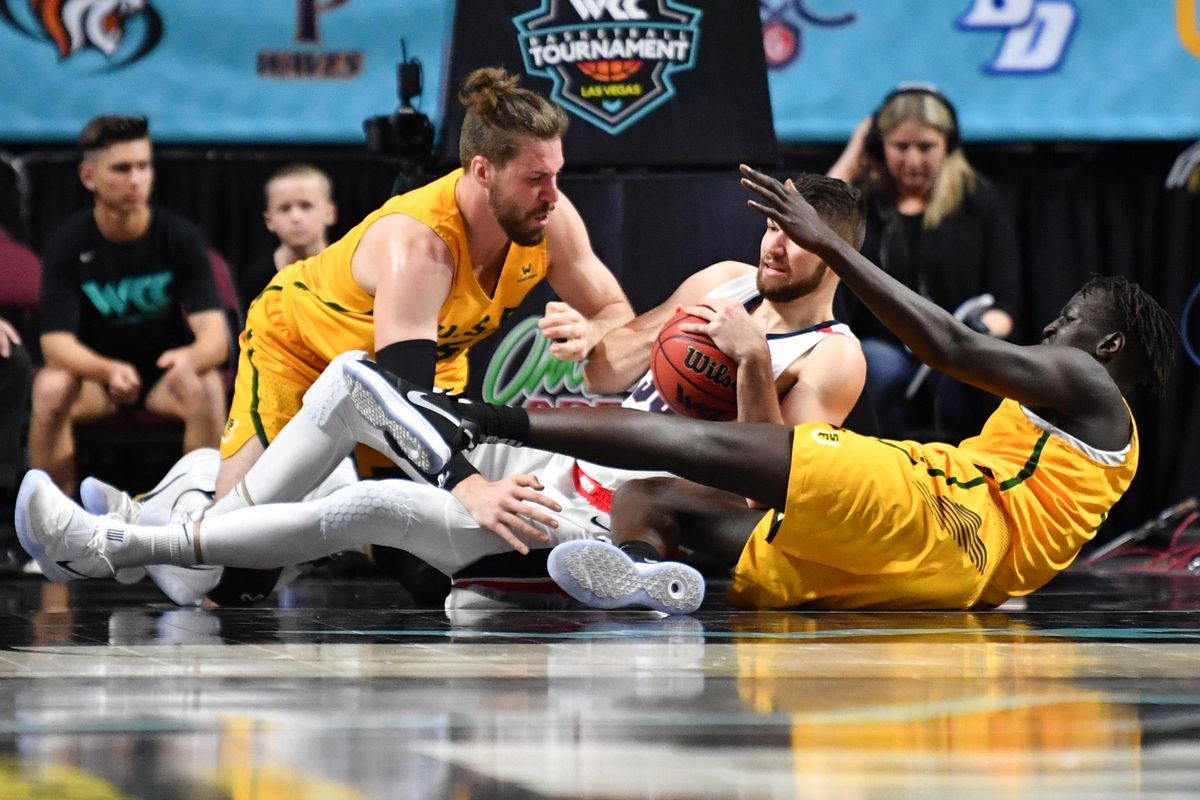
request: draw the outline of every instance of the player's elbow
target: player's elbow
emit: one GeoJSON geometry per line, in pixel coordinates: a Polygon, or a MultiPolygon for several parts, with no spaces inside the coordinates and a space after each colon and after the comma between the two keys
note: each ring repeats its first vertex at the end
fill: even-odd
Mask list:
{"type": "Polygon", "coordinates": [[[619,393],[629,387],[620,385],[622,383],[612,370],[591,360],[585,363],[583,374],[585,390],[591,394],[614,394],[619,393]]]}

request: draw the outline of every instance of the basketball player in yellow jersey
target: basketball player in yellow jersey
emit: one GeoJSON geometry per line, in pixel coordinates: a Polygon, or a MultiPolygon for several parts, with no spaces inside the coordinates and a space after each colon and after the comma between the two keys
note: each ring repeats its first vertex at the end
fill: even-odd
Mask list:
{"type": "MultiPolygon", "coordinates": [[[[563,301],[550,303],[540,324],[553,356],[581,361],[606,331],[633,318],[632,308],[612,275],[592,250],[581,216],[557,187],[567,118],[562,109],[518,83],[501,69],[478,69],[467,78],[459,98],[467,108],[460,141],[461,169],[385,203],[323,252],[282,269],[250,307],[244,332],[232,408],[221,445],[222,459],[212,514],[267,500],[231,492],[299,407],[304,394],[329,362],[345,350],[366,350],[388,369],[422,386],[461,391],[467,382],[467,352],[474,343],[494,332],[536,284],[545,278],[563,301]]],[[[535,495],[538,485],[533,476],[514,476],[489,484],[460,460],[455,492],[481,524],[492,527],[503,504],[535,495]]]]}
{"type": "Polygon", "coordinates": [[[755,194],[749,205],[775,223],[794,243],[819,256],[922,361],[943,373],[1006,398],[978,435],[955,445],[880,440],[819,423],[788,427],[769,424],[713,423],[610,409],[516,409],[428,397],[404,385],[381,406],[412,433],[411,455],[422,458],[498,438],[619,467],[664,469],[696,483],[667,478],[628,483],[615,495],[612,510],[613,545],[599,540],[564,542],[550,553],[550,575],[575,598],[596,607],[645,606],[669,613],[689,613],[703,598],[703,577],[685,564],[665,561],[680,545],[715,556],[735,567],[728,601],[739,606],[854,608],[967,608],[992,605],[1034,591],[1072,562],[1134,477],[1139,451],[1136,427],[1123,395],[1141,384],[1161,390],[1170,369],[1177,332],[1165,311],[1136,285],[1118,278],[1094,278],[1073,296],[1036,346],[1020,346],[972,331],[945,311],[887,275],[831,230],[795,188],[743,166],[743,184],[755,194]],[[458,421],[456,428],[421,406],[434,403],[458,421]],[[745,497],[773,509],[764,515],[746,509],[745,497]]]}

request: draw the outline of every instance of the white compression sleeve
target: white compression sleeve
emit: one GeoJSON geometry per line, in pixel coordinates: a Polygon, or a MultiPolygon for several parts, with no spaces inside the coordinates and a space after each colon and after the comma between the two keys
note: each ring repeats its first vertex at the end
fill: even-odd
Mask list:
{"type": "Polygon", "coordinates": [[[212,517],[250,506],[295,501],[306,496],[332,473],[340,461],[352,452],[358,441],[348,422],[347,413],[354,413],[345,386],[341,366],[347,361],[364,355],[360,350],[341,355],[330,363],[305,394],[302,407],[273,440],[235,489],[217,501],[209,510],[207,516],[212,517]]]}
{"type": "Polygon", "coordinates": [[[203,519],[197,536],[205,563],[262,569],[309,561],[343,550],[370,544],[384,545],[408,551],[448,575],[485,555],[504,552],[511,548],[501,538],[479,526],[457,500],[443,490],[403,480],[360,481],[323,498],[305,502],[257,506],[203,519]]]}

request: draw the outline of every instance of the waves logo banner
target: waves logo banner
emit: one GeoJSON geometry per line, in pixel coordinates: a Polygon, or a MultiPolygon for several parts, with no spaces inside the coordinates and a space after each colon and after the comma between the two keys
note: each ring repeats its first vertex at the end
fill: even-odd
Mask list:
{"type": "Polygon", "coordinates": [[[156,9],[146,0],[27,0],[23,3],[16,0],[0,0],[0,22],[29,38],[45,42],[57,50],[61,62],[91,52],[102,55],[108,69],[115,69],[135,63],[151,52],[162,38],[163,22],[156,9]]]}
{"type": "Polygon", "coordinates": [[[701,11],[671,0],[543,0],[540,8],[513,18],[527,73],[552,80],[554,101],[611,135],[617,135],[675,96],[672,75],[693,68],[699,47],[701,11]]]}

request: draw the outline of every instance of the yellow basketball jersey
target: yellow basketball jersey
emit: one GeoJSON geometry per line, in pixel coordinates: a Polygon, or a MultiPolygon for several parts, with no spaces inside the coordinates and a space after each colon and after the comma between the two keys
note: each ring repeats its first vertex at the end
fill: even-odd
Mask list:
{"type": "Polygon", "coordinates": [[[1000,562],[980,600],[996,604],[1012,596],[1026,595],[1040,587],[1071,563],[1131,483],[1137,468],[1140,447],[1135,422],[1130,415],[1132,433],[1129,449],[1117,463],[1107,464],[1098,459],[1108,454],[1087,455],[1079,447],[1037,425],[1017,402],[1006,399],[988,420],[980,434],[961,443],[958,449],[975,463],[991,472],[998,486],[998,497],[1014,533],[1011,546],[1000,562]]]}
{"type": "Polygon", "coordinates": [[[458,392],[467,386],[467,349],[496,330],[548,272],[548,253],[546,241],[528,248],[512,242],[495,290],[490,296],[477,281],[468,249],[465,225],[455,200],[455,188],[463,172],[460,168],[431,183],[392,198],[321,253],[292,265],[279,272],[269,289],[282,288],[284,320],[300,336],[307,349],[326,362],[351,348],[374,352],[374,299],[356,283],[351,271],[351,260],[366,230],[375,221],[388,214],[404,214],[430,227],[449,248],[455,267],[450,294],[438,315],[436,386],[458,392]]]}
{"type": "Polygon", "coordinates": [[[1135,430],[1128,452],[1119,455],[1085,450],[1033,420],[1016,402],[1006,400],[987,421],[981,434],[958,445],[883,440],[820,424],[795,427],[787,502],[783,513],[768,512],[751,534],[736,567],[727,598],[731,605],[747,607],[896,608],[967,608],[998,603],[1034,591],[1071,563],[1132,479],[1139,455],[1135,430]]]}

